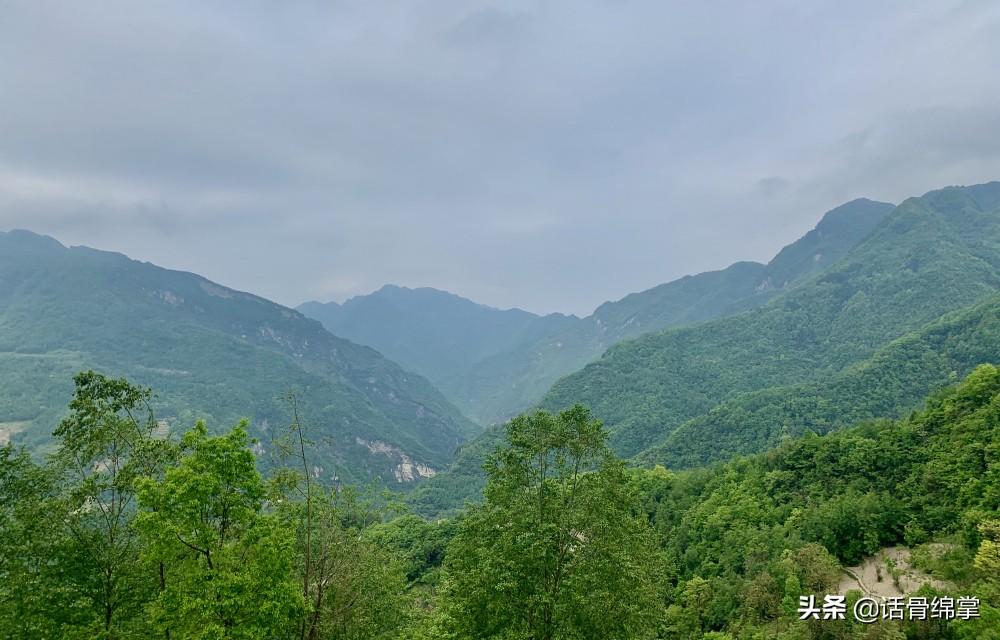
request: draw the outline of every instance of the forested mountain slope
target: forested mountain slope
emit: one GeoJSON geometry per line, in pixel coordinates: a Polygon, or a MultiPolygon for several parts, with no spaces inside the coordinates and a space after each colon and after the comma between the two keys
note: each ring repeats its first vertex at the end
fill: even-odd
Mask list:
{"type": "MultiPolygon", "coordinates": [[[[635,463],[644,466],[662,465],[670,469],[683,469],[727,460],[735,456],[759,452],[810,432],[822,434],[872,419],[900,417],[916,409],[927,395],[956,381],[984,362],[1000,362],[1000,296],[993,296],[981,303],[947,315],[886,345],[870,357],[822,380],[770,388],[736,395],[705,413],[685,422],[658,443],[635,456],[635,463]]],[[[493,429],[462,445],[447,471],[422,484],[408,499],[417,511],[428,514],[449,513],[468,500],[475,501],[483,485],[481,464],[499,441],[501,430],[493,429]]]]}
{"type": "Polygon", "coordinates": [[[196,417],[205,417],[213,428],[229,428],[240,416],[251,419],[251,432],[261,440],[258,454],[268,456],[273,434],[290,420],[282,393],[294,389],[317,437],[317,475],[361,480],[375,475],[391,481],[408,481],[446,465],[457,445],[476,430],[426,379],[406,371],[374,351],[330,334],[318,323],[294,311],[255,296],[226,288],[193,274],[168,270],[117,254],[80,247],[67,248],[50,238],[16,230],[0,235],[0,375],[5,391],[0,406],[0,437],[33,446],[43,445],[64,409],[74,372],[89,368],[128,378],[157,389],[156,414],[173,428],[188,429],[196,417]]]}
{"type": "Polygon", "coordinates": [[[891,204],[858,199],[829,211],[812,231],[786,247],[770,263],[738,262],[725,269],[685,277],[602,305],[586,319],[556,314],[538,316],[518,310],[498,311],[434,289],[411,289],[389,286],[367,296],[354,297],[342,305],[310,302],[299,307],[300,311],[323,322],[334,333],[371,346],[409,368],[430,378],[459,408],[484,425],[504,419],[535,404],[558,378],[577,370],[621,340],[668,327],[691,324],[757,307],[841,258],[893,209],[891,204]]]}
{"type": "MultiPolygon", "coordinates": [[[[1000,373],[994,365],[983,365],[957,386],[935,394],[920,411],[901,421],[876,421],[821,437],[813,435],[789,441],[773,451],[710,468],[672,474],[662,469],[638,471],[650,514],[665,541],[665,550],[676,573],[673,603],[665,618],[672,637],[700,637],[702,632],[726,630],[738,637],[814,638],[997,638],[1000,622],[1000,520],[1000,373]],[[847,566],[890,545],[910,546],[921,569],[932,571],[936,583],[921,586],[919,596],[979,597],[981,620],[901,622],[907,633],[904,637],[890,622],[867,626],[858,622],[800,621],[795,609],[802,594],[843,593],[839,562],[847,566]]],[[[885,580],[890,581],[893,567],[887,563],[885,580]]]]}
{"type": "Polygon", "coordinates": [[[808,431],[821,434],[871,419],[896,417],[909,412],[928,394],[963,377],[981,363],[1000,362],[1000,297],[994,296],[974,307],[950,314],[881,348],[871,357],[821,381],[771,388],[739,395],[718,405],[709,412],[681,425],[661,442],[638,455],[636,460],[643,464],[662,464],[670,468],[691,467],[728,459],[736,455],[758,452],[777,445],[782,440],[801,436],[808,431]]]}
{"type": "Polygon", "coordinates": [[[410,288],[387,285],[373,293],[348,299],[344,304],[308,302],[298,306],[299,311],[322,322],[328,330],[358,343],[371,346],[408,369],[426,376],[454,403],[468,415],[484,424],[509,415],[508,404],[519,408],[524,404],[520,398],[524,394],[534,395],[536,400],[556,377],[580,367],[595,355],[596,345],[576,347],[579,340],[589,344],[590,340],[584,328],[590,323],[575,316],[556,314],[541,316],[518,309],[501,310],[476,303],[447,292],[429,288],[410,288]],[[543,370],[553,367],[559,372],[555,377],[533,380],[531,369],[504,377],[505,372],[496,371],[495,361],[502,361],[511,353],[520,356],[528,348],[555,343],[555,353],[530,362],[543,370]],[[560,347],[560,340],[567,340],[565,352],[560,347]]]}
{"type": "Polygon", "coordinates": [[[972,187],[951,187],[904,201],[839,262],[779,296],[763,307],[695,326],[667,330],[615,345],[599,360],[556,383],[542,403],[543,408],[560,408],[579,402],[592,406],[596,415],[607,422],[616,451],[631,456],[669,435],[677,426],[708,412],[737,393],[821,380],[869,356],[885,344],[952,311],[980,302],[1000,289],[1000,182],[972,187]]]}

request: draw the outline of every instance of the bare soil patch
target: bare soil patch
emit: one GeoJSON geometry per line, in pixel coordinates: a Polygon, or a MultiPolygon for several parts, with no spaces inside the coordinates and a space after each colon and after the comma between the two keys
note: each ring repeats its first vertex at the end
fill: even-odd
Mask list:
{"type": "Polygon", "coordinates": [[[938,589],[948,589],[948,584],[911,565],[911,552],[907,547],[901,546],[883,548],[877,555],[868,557],[859,565],[845,568],[839,586],[838,593],[845,593],[850,590],[858,590],[867,595],[880,598],[899,597],[914,593],[926,582],[938,589]]]}

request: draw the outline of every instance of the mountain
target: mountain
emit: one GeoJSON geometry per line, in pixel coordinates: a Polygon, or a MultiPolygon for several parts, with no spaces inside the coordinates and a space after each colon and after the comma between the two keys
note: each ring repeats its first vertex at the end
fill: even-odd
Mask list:
{"type": "Polygon", "coordinates": [[[404,367],[421,373],[439,385],[444,385],[459,372],[469,371],[481,360],[531,340],[547,326],[562,327],[578,319],[559,314],[543,317],[518,309],[502,310],[479,304],[447,292],[431,288],[410,288],[386,285],[374,293],[350,298],[342,304],[313,302],[304,303],[297,308],[300,312],[319,321],[332,332],[362,344],[370,345],[404,367]]]}
{"type": "Polygon", "coordinates": [[[803,237],[786,246],[769,263],[738,262],[723,270],[688,276],[600,306],[592,316],[609,336],[606,341],[615,342],[667,327],[694,324],[764,304],[772,297],[833,264],[870,233],[894,208],[892,204],[857,198],[824,214],[818,224],[803,237]]]}
{"type": "Polygon", "coordinates": [[[560,352],[558,346],[560,337],[573,341],[585,323],[578,317],[559,314],[541,316],[518,309],[502,310],[482,305],[450,293],[430,288],[410,288],[387,285],[372,294],[350,298],[342,304],[308,302],[296,308],[306,315],[322,322],[328,330],[358,343],[371,346],[405,367],[427,377],[454,403],[469,416],[485,425],[528,405],[520,397],[526,393],[536,400],[557,377],[580,367],[599,352],[583,346],[582,357],[575,348],[560,352]],[[503,370],[508,354],[529,357],[527,370],[514,373],[503,370]],[[555,355],[536,359],[525,352],[550,343],[555,345],[555,355]],[[540,376],[532,376],[536,369],[542,371],[540,376]]]}
{"type": "MultiPolygon", "coordinates": [[[[599,360],[555,384],[542,403],[543,408],[560,408],[578,402],[591,406],[597,416],[606,421],[616,450],[630,457],[663,440],[679,426],[709,412],[738,394],[826,379],[873,354],[878,348],[950,312],[983,300],[1000,290],[1000,182],[972,187],[951,187],[904,201],[841,260],[756,309],[693,326],[667,330],[615,345],[599,360]]],[[[716,448],[714,440],[706,437],[703,447],[716,448]]]]}
{"type": "Polygon", "coordinates": [[[875,227],[894,207],[890,204],[861,199],[841,206],[825,214],[818,225],[804,237],[787,246],[770,263],[738,262],[725,269],[689,276],[601,305],[592,315],[564,328],[544,333],[536,340],[479,362],[474,369],[458,377],[455,383],[441,387],[458,406],[480,421],[503,420],[542,401],[543,393],[560,378],[585,366],[618,342],[669,327],[693,324],[736,313],[762,305],[781,292],[796,285],[840,258],[875,227]]]}
{"type": "MultiPolygon", "coordinates": [[[[903,417],[920,406],[924,398],[964,377],[982,363],[1000,362],[1000,294],[976,305],[946,315],[889,343],[869,358],[821,380],[740,393],[680,425],[657,443],[634,456],[633,462],[645,468],[660,464],[670,469],[694,468],[769,449],[810,433],[823,434],[875,419],[903,417]]],[[[461,446],[453,462],[447,470],[417,487],[406,499],[417,512],[431,516],[451,514],[466,501],[477,501],[485,482],[481,468],[486,456],[502,441],[503,430],[495,427],[461,446]]]]}
{"type": "Polygon", "coordinates": [[[585,319],[557,314],[539,316],[518,310],[496,310],[441,291],[387,286],[371,295],[352,298],[343,304],[308,302],[298,310],[321,321],[330,331],[374,348],[428,378],[467,415],[483,424],[499,422],[537,403],[552,383],[599,357],[606,349],[617,342],[668,327],[692,324],[757,307],[840,259],[894,208],[890,204],[859,199],[829,211],[812,231],[786,247],[770,263],[739,262],[725,269],[688,276],[602,305],[585,319]]]}
{"type": "Polygon", "coordinates": [[[293,389],[314,441],[317,477],[359,480],[377,476],[395,483],[429,475],[449,462],[456,447],[477,430],[424,378],[401,368],[374,350],[333,335],[314,320],[257,296],[224,287],[199,276],[132,260],[123,255],[80,247],[66,248],[54,239],[21,231],[0,234],[0,376],[5,392],[0,400],[0,438],[42,448],[70,398],[73,372],[91,368],[155,388],[158,395],[155,407],[158,416],[172,429],[184,430],[202,416],[215,428],[226,428],[242,416],[250,419],[252,434],[259,438],[258,453],[267,457],[273,453],[272,439],[289,420],[287,403],[278,396],[293,389]]]}
{"type": "MultiPolygon", "coordinates": [[[[690,468],[764,450],[811,433],[827,433],[872,419],[905,416],[920,405],[924,397],[960,379],[981,363],[1000,362],[1000,296],[993,296],[984,302],[943,317],[890,343],[870,357],[825,380],[738,394],[704,414],[682,424],[659,443],[635,456],[634,462],[646,468],[658,464],[674,469],[690,468]]],[[[448,470],[421,484],[406,499],[417,512],[429,516],[451,515],[467,501],[478,501],[485,481],[481,468],[484,459],[502,440],[504,431],[496,426],[462,446],[448,470]]]]}

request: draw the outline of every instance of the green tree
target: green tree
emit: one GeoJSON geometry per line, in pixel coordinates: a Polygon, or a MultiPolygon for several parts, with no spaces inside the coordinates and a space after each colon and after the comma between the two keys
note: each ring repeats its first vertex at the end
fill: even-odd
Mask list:
{"type": "Polygon", "coordinates": [[[975,566],[982,572],[986,581],[1000,594],[1000,520],[987,520],[979,525],[979,530],[983,538],[974,559],[975,566]]]}
{"type": "Polygon", "coordinates": [[[297,501],[288,505],[294,526],[298,533],[298,571],[303,574],[305,551],[311,549],[311,581],[307,595],[309,607],[302,630],[302,636],[308,639],[335,638],[342,640],[367,640],[379,638],[395,638],[408,620],[410,606],[403,562],[387,549],[372,543],[365,534],[365,530],[379,514],[369,510],[351,488],[329,489],[314,487],[311,523],[312,533],[307,539],[305,504],[297,501]]]}
{"type": "Polygon", "coordinates": [[[651,529],[636,496],[631,492],[623,464],[606,449],[604,428],[580,405],[556,415],[540,412],[517,417],[506,426],[507,446],[497,450],[484,465],[488,476],[484,505],[471,509],[461,523],[446,559],[445,607],[455,635],[462,638],[529,638],[536,640],[559,638],[653,638],[664,607],[660,584],[664,566],[651,529]]]}
{"type": "Polygon", "coordinates": [[[680,594],[680,600],[685,610],[691,614],[696,623],[699,632],[704,630],[704,617],[712,601],[713,596],[711,584],[699,576],[695,576],[686,582],[680,594]]]}
{"type": "Polygon", "coordinates": [[[255,457],[248,447],[250,442],[243,423],[222,436],[210,437],[204,424],[200,422],[182,438],[180,461],[166,471],[163,480],[145,479],[139,483],[139,500],[143,510],[137,523],[147,543],[150,558],[165,565],[163,588],[151,609],[151,625],[167,637],[202,639],[230,638],[251,639],[287,638],[293,636],[305,606],[295,569],[295,534],[276,517],[262,512],[267,488],[257,469],[255,457]]]}
{"type": "Polygon", "coordinates": [[[304,640],[335,638],[343,640],[362,640],[397,637],[409,615],[404,564],[388,550],[373,543],[364,533],[369,527],[383,518],[375,499],[364,499],[351,487],[325,488],[315,481],[309,456],[311,449],[295,392],[285,394],[293,420],[286,431],[274,444],[285,460],[293,462],[294,466],[278,470],[273,479],[280,506],[279,514],[290,530],[296,533],[296,568],[302,584],[302,595],[307,605],[299,624],[298,636],[304,640]]]}
{"type": "Polygon", "coordinates": [[[136,481],[139,477],[156,475],[170,456],[171,446],[166,440],[154,437],[157,425],[150,407],[151,390],[130,384],[125,378],[114,379],[89,370],[74,376],[75,390],[68,414],[54,431],[59,446],[50,461],[58,486],[50,505],[70,538],[62,544],[66,585],[73,584],[90,606],[95,617],[93,625],[100,629],[100,637],[111,638],[140,633],[136,628],[143,602],[155,593],[156,575],[140,564],[140,542],[135,528],[136,504],[136,481]]]}
{"type": "Polygon", "coordinates": [[[746,584],[742,593],[743,609],[743,618],[751,624],[761,624],[778,618],[782,611],[782,599],[783,591],[773,576],[768,571],[762,571],[746,584]]]}
{"type": "Polygon", "coordinates": [[[79,550],[54,515],[55,476],[49,470],[34,463],[26,452],[9,445],[0,448],[0,627],[4,637],[19,638],[74,637],[76,629],[96,627],[93,605],[79,587],[80,575],[79,550]]]}

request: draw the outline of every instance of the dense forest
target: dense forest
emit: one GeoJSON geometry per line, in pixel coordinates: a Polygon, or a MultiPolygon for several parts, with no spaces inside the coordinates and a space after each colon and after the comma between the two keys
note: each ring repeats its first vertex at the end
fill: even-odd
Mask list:
{"type": "MultiPolygon", "coordinates": [[[[1000,638],[1000,369],[983,364],[960,383],[934,393],[924,408],[903,419],[870,421],[827,435],[807,434],[761,454],[691,471],[628,467],[607,447],[605,428],[580,405],[555,414],[539,410],[510,420],[487,459],[484,500],[449,519],[429,521],[407,513],[390,495],[370,488],[318,483],[311,466],[309,417],[289,394],[287,422],[276,442],[281,461],[262,474],[244,423],[213,433],[200,421],[176,439],[164,434],[151,410],[152,390],[92,372],[78,374],[66,417],[54,428],[55,448],[41,461],[8,443],[0,454],[0,630],[11,638],[732,638],[1000,638]],[[914,574],[927,578],[915,593],[926,598],[978,599],[977,616],[940,615],[923,620],[800,620],[800,596],[839,593],[845,567],[874,557],[897,544],[910,549],[914,574]]],[[[901,569],[890,556],[876,566],[880,581],[901,583],[901,569]]],[[[863,589],[849,589],[848,605],[864,595],[863,589]]]]}

